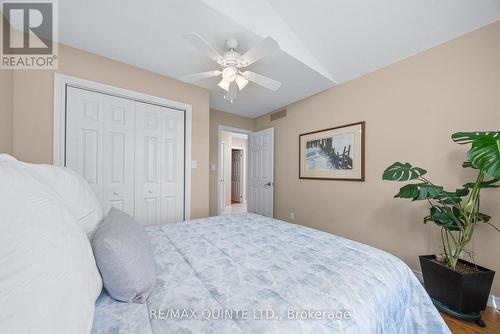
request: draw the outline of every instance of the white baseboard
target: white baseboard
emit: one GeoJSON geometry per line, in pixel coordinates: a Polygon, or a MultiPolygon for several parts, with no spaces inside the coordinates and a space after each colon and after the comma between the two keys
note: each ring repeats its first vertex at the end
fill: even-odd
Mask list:
{"type": "MultiPolygon", "coordinates": [[[[500,297],[497,297],[492,294],[490,294],[488,300],[487,306],[492,308],[499,309],[500,309],[500,297]]],[[[415,270],[413,270],[413,272],[419,281],[423,284],[423,276],[422,272],[415,270]]]]}
{"type": "Polygon", "coordinates": [[[500,297],[497,297],[491,294],[489,296],[488,302],[488,306],[498,310],[500,310],[500,297]]]}

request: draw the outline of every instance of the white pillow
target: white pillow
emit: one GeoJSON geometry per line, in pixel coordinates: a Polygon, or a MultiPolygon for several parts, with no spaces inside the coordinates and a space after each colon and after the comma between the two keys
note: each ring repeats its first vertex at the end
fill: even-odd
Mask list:
{"type": "Polygon", "coordinates": [[[98,226],[103,220],[104,216],[102,207],[97,197],[85,179],[69,168],[58,167],[51,165],[26,163],[15,160],[23,170],[31,175],[40,182],[49,187],[56,193],[60,201],[76,219],[91,241],[98,226]]]}
{"type": "Polygon", "coordinates": [[[41,183],[19,166],[19,162],[0,156],[0,333],[40,333],[44,334],[89,333],[91,329],[96,299],[102,290],[102,281],[96,266],[89,240],[72,215],[60,202],[55,192],[41,183]]]}

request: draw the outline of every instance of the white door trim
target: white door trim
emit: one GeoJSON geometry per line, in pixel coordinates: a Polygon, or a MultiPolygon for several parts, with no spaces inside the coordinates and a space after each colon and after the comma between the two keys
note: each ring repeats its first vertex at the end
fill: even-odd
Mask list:
{"type": "MultiPolygon", "coordinates": [[[[223,153],[220,153],[218,162],[219,166],[218,178],[218,212],[221,213],[225,208],[225,181],[226,183],[225,174],[225,168],[227,168],[225,165],[225,159],[223,155],[223,153]]],[[[222,152],[226,147],[227,143],[225,141],[221,140],[219,144],[219,152],[222,152]]]]}
{"type": "MultiPolygon", "coordinates": [[[[232,127],[220,125],[218,127],[218,163],[217,161],[218,166],[217,171],[218,169],[218,185],[219,183],[217,194],[218,192],[218,214],[221,215],[221,201],[222,203],[221,196],[222,198],[220,187],[220,181],[222,176],[221,173],[221,169],[219,165],[221,160],[221,153],[220,146],[222,141],[221,138],[221,132],[224,131],[239,133],[250,135],[253,131],[232,127]]],[[[246,167],[245,182],[245,194],[248,194],[248,174],[249,168],[248,161],[246,161],[247,169],[246,167]]]]}
{"type": "Polygon", "coordinates": [[[184,112],[185,118],[185,159],[184,163],[185,167],[184,179],[184,214],[185,220],[189,220],[191,211],[191,156],[192,134],[192,107],[191,105],[133,91],[79,78],[58,73],[54,73],[54,99],[53,122],[53,164],[57,166],[64,166],[65,162],[66,115],[66,88],[70,86],[129,99],[135,101],[153,104],[184,112]]]}

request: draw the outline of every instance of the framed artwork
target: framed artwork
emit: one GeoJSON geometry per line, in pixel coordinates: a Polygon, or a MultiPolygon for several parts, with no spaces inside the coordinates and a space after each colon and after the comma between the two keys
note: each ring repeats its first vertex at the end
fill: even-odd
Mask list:
{"type": "Polygon", "coordinates": [[[307,133],[299,135],[299,179],[305,179],[335,180],[358,181],[364,181],[365,121],[307,133]]]}

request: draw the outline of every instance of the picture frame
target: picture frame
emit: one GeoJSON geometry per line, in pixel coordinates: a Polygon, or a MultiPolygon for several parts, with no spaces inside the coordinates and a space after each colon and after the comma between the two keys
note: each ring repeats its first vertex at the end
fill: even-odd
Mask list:
{"type": "Polygon", "coordinates": [[[365,181],[365,122],[363,121],[306,133],[299,134],[299,179],[333,180],[344,181],[365,181]]]}

